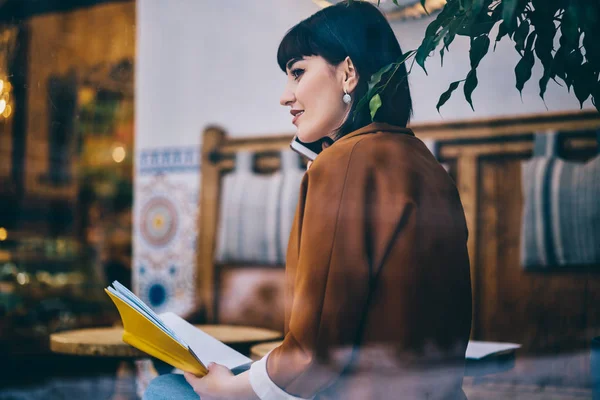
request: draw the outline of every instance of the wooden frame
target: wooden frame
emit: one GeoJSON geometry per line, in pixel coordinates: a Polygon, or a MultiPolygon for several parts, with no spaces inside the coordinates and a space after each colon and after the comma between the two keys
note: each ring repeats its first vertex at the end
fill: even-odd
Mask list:
{"type": "Polygon", "coordinates": [[[258,172],[265,173],[274,172],[280,168],[279,151],[289,148],[293,135],[280,135],[244,138],[228,138],[224,130],[217,127],[208,127],[203,134],[203,142],[201,152],[201,178],[198,249],[197,256],[197,287],[200,291],[199,296],[205,310],[208,321],[216,322],[216,272],[215,255],[217,228],[219,213],[219,201],[221,189],[221,177],[234,168],[236,152],[243,150],[255,152],[255,168],[258,172]]]}
{"type": "MultiPolygon", "coordinates": [[[[486,336],[480,325],[484,319],[481,307],[483,289],[487,299],[494,299],[494,285],[483,285],[483,281],[493,279],[498,263],[490,263],[484,267],[480,252],[482,248],[495,248],[491,243],[480,243],[479,239],[484,232],[480,222],[482,215],[491,205],[481,206],[481,193],[490,183],[481,181],[481,170],[483,161],[499,157],[525,159],[531,156],[534,132],[558,131],[565,133],[568,139],[565,144],[571,151],[589,153],[596,148],[596,139],[584,132],[600,128],[600,115],[595,110],[576,112],[566,112],[422,124],[416,124],[411,127],[420,139],[435,139],[439,147],[439,155],[442,162],[447,162],[452,166],[451,171],[461,195],[470,234],[468,243],[473,284],[474,312],[473,336],[480,339],[494,339],[486,336]]],[[[244,138],[228,138],[224,131],[215,127],[205,129],[202,150],[202,162],[199,227],[197,284],[209,321],[214,321],[215,266],[214,261],[221,176],[234,167],[234,154],[240,150],[251,150],[257,154],[256,168],[263,172],[276,171],[279,167],[278,151],[288,147],[293,134],[244,138]]],[[[486,260],[493,256],[493,250],[486,250],[486,260]]]]}
{"type": "MultiPolygon", "coordinates": [[[[595,111],[584,111],[582,112],[571,112],[549,113],[509,117],[456,121],[446,123],[424,124],[411,126],[415,133],[420,139],[434,139],[438,142],[441,161],[456,161],[455,180],[460,193],[470,234],[468,246],[470,260],[474,306],[474,325],[478,316],[479,281],[478,254],[479,246],[477,217],[479,213],[480,197],[479,185],[480,179],[480,160],[486,157],[517,155],[529,158],[533,149],[533,134],[537,132],[558,131],[571,135],[570,146],[575,149],[588,149],[596,147],[596,138],[581,136],[581,131],[600,128],[600,115],[595,111]]],[[[473,331],[478,332],[475,325],[473,331]]]]}

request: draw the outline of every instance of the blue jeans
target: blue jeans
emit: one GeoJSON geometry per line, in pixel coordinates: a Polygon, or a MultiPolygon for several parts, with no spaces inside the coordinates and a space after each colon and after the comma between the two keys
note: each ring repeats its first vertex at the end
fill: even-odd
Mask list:
{"type": "MultiPolygon", "coordinates": [[[[193,390],[191,386],[188,384],[183,375],[177,374],[164,374],[166,375],[161,375],[151,381],[146,390],[143,396],[143,400],[199,400],[200,398],[193,390]]],[[[246,364],[231,370],[235,375],[239,374],[249,369],[251,364],[246,364]]]]}
{"type": "Polygon", "coordinates": [[[143,395],[143,400],[169,400],[173,399],[182,400],[198,400],[200,398],[186,381],[183,375],[175,374],[167,374],[165,375],[161,375],[151,381],[143,395]]]}

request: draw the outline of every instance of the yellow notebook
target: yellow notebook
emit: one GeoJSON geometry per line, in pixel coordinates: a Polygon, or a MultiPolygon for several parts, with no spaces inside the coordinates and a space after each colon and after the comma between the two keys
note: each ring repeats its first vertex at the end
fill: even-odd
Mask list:
{"type": "Polygon", "coordinates": [[[179,369],[200,376],[206,375],[207,370],[205,366],[210,362],[215,362],[226,366],[231,369],[252,362],[249,358],[245,356],[185,321],[173,313],[166,313],[158,315],[126,287],[116,281],[105,290],[117,307],[124,326],[123,341],[138,349],[179,369]]]}

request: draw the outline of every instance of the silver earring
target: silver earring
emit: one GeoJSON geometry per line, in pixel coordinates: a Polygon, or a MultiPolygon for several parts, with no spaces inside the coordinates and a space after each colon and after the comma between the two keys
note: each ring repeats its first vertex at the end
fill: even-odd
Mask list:
{"type": "Polygon", "coordinates": [[[346,90],[344,90],[344,94],[345,93],[342,99],[345,104],[350,104],[351,100],[351,96],[348,94],[346,90]]]}

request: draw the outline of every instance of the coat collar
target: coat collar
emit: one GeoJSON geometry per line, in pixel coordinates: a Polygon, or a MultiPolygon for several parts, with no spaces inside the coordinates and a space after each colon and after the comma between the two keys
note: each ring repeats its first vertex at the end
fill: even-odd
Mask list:
{"type": "Polygon", "coordinates": [[[379,122],[374,122],[361,128],[346,135],[339,139],[339,141],[351,138],[356,136],[378,132],[382,131],[385,132],[401,133],[410,135],[411,136],[415,136],[411,129],[392,125],[387,123],[379,122]]]}

